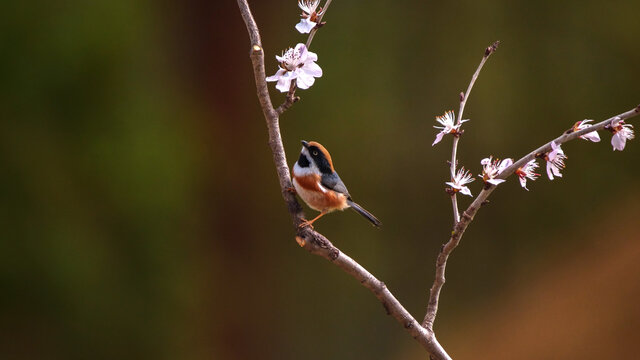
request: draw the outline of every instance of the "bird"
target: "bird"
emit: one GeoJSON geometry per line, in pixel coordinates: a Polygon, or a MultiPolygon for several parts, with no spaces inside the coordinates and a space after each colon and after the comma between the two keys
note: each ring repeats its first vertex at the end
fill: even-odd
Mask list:
{"type": "Polygon", "coordinates": [[[358,204],[353,201],[345,185],[334,168],[331,156],[324,146],[314,141],[307,142],[303,140],[300,156],[292,168],[292,180],[295,191],[310,208],[321,212],[318,216],[311,220],[304,220],[299,227],[313,227],[313,223],[320,218],[330,212],[351,208],[371,222],[376,228],[382,224],[375,216],[358,204]]]}

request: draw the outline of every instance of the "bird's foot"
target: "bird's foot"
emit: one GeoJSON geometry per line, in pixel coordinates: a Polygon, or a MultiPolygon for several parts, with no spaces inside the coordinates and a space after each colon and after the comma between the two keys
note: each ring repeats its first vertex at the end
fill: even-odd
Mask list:
{"type": "Polygon", "coordinates": [[[315,221],[313,220],[303,220],[299,225],[298,227],[302,229],[302,228],[309,227],[312,229],[314,229],[313,225],[311,224],[315,221]]]}

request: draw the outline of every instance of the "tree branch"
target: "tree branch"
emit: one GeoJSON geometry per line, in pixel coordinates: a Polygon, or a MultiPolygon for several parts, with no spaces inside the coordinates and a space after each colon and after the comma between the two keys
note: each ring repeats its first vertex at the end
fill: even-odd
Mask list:
{"type": "MultiPolygon", "coordinates": [[[[296,241],[309,252],[322,257],[328,260],[356,279],[365,287],[371,291],[382,304],[388,314],[393,316],[405,329],[416,340],[427,350],[433,359],[444,360],[451,360],[449,356],[438,342],[433,331],[423,328],[392,294],[384,284],[354,260],[341,251],[322,235],[308,227],[298,228],[303,219],[302,208],[291,191],[292,186],[279,126],[279,116],[285,109],[282,104],[277,110],[273,108],[265,78],[264,55],[260,38],[259,31],[246,0],[237,0],[239,8],[246,25],[251,43],[250,58],[252,62],[258,97],[267,125],[269,136],[269,142],[281,188],[281,192],[290,213],[294,227],[297,232],[296,241]]],[[[331,0],[327,0],[324,13],[331,0]]],[[[310,43],[314,30],[307,43],[310,43]]]]}
{"type": "Polygon", "coordinates": [[[322,235],[314,231],[300,231],[296,239],[299,245],[303,247],[311,253],[322,257],[333,263],[352,276],[373,293],[382,304],[387,314],[392,316],[397,322],[401,324],[408,333],[425,348],[430,355],[432,359],[451,359],[437,340],[433,331],[427,329],[421,326],[419,322],[412,316],[394,296],[383,282],[378,279],[358,263],[341,251],[322,235]]]}
{"type": "MultiPolygon", "coordinates": [[[[466,103],[469,97],[471,91],[485,63],[492,53],[496,51],[500,42],[496,40],[493,44],[486,48],[484,55],[471,80],[466,91],[466,92],[460,94],[460,106],[457,118],[456,125],[460,126],[462,122],[462,118],[466,103]]],[[[457,149],[459,140],[461,133],[455,133],[452,146],[452,153],[450,165],[451,181],[453,182],[456,174],[457,158],[457,149]]],[[[452,192],[451,195],[454,220],[454,227],[460,220],[460,218],[456,192],[452,192]]]]}
{"type": "MultiPolygon", "coordinates": [[[[436,274],[435,279],[430,291],[430,295],[426,315],[421,325],[427,329],[433,331],[433,325],[437,314],[439,298],[441,290],[445,282],[445,273],[447,261],[450,254],[458,245],[465,231],[482,205],[486,203],[488,197],[495,190],[496,186],[487,183],[481,192],[472,203],[464,212],[459,222],[454,225],[450,239],[442,248],[436,262],[436,274]]],[[[499,174],[496,178],[504,179],[513,174],[516,170],[535,158],[552,150],[551,143],[554,142],[559,145],[575,139],[582,135],[595,131],[603,130],[615,120],[625,120],[636,116],[640,114],[640,104],[636,108],[612,117],[598,123],[592,126],[578,131],[568,130],[560,136],[539,147],[518,160],[512,165],[499,174]]]]}

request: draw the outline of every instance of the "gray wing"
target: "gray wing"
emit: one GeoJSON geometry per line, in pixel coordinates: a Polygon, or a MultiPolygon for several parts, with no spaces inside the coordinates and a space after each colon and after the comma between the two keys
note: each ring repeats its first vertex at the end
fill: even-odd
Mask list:
{"type": "Polygon", "coordinates": [[[345,195],[349,198],[351,198],[346,187],[338,175],[336,171],[331,174],[323,174],[321,178],[321,185],[324,187],[345,195]]]}

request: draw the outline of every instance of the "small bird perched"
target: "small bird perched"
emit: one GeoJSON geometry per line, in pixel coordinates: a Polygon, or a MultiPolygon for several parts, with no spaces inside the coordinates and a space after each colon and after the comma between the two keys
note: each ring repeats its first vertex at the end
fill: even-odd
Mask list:
{"type": "Polygon", "coordinates": [[[299,227],[310,226],[323,215],[336,210],[343,210],[350,207],[370,221],[376,228],[382,224],[375,216],[353,201],[346,187],[334,169],[331,157],[327,150],[320,143],[302,141],[303,147],[299,158],[292,168],[293,184],[297,193],[310,208],[322,212],[317,217],[311,220],[305,220],[299,227]]]}

